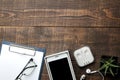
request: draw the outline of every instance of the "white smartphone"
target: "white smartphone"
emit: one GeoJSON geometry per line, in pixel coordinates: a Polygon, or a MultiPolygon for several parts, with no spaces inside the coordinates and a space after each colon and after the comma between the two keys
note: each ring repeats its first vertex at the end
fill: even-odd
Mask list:
{"type": "Polygon", "coordinates": [[[62,52],[61,52],[47,56],[45,57],[45,61],[48,73],[50,80],[76,80],[75,74],[73,68],[71,61],[70,56],[68,51],[64,51],[62,52]]]}

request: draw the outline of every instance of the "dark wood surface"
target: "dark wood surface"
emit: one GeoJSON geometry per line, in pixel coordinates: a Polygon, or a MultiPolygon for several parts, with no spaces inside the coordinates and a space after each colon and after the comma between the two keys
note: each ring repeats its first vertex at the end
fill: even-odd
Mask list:
{"type": "Polygon", "coordinates": [[[8,26],[12,25],[13,26],[82,26],[86,27],[90,26],[91,27],[95,26],[100,27],[119,27],[120,23],[120,0],[82,0],[0,0],[0,25],[8,26]]]}
{"type": "MultiPolygon", "coordinates": [[[[77,80],[79,80],[80,76],[84,73],[87,68],[92,68],[90,69],[95,70],[99,68],[100,58],[103,55],[117,56],[120,57],[120,38],[119,34],[120,32],[120,28],[79,28],[55,27],[10,27],[2,26],[0,29],[0,41],[5,40],[13,42],[20,44],[31,46],[39,47],[43,47],[47,49],[46,55],[49,55],[58,52],[66,50],[69,50],[73,65],[76,77],[77,77],[77,80]],[[77,49],[81,48],[83,46],[89,46],[91,49],[95,58],[95,62],[92,64],[83,68],[78,67],[78,66],[73,55],[73,52],[77,49]]],[[[93,75],[91,75],[87,76],[87,80],[101,80],[101,78],[98,73],[93,75]]],[[[49,80],[46,68],[44,63],[44,65],[41,80],[49,80]]],[[[106,77],[105,80],[113,80],[106,77]]],[[[120,63],[120,60],[119,61],[120,63]]]]}
{"type": "MultiPolygon", "coordinates": [[[[84,73],[87,68],[92,68],[90,69],[95,70],[99,68],[100,58],[103,55],[117,56],[120,57],[120,35],[119,37],[120,31],[120,0],[0,0],[0,41],[5,40],[25,45],[39,47],[43,47],[47,49],[46,55],[52,54],[58,52],[66,50],[69,50],[77,80],[79,80],[80,76],[84,73]],[[73,55],[73,52],[77,49],[81,48],[82,46],[86,46],[86,45],[90,47],[92,51],[95,58],[95,62],[92,64],[83,68],[78,67],[78,66],[73,55]]],[[[101,80],[101,78],[99,74],[95,74],[91,75],[88,75],[86,80],[101,80]]],[[[41,80],[49,80],[46,68],[44,63],[44,65],[41,80]]],[[[105,77],[105,80],[113,80],[113,79],[109,77],[105,77]]],[[[120,63],[120,59],[119,57],[119,61],[120,63]]]]}

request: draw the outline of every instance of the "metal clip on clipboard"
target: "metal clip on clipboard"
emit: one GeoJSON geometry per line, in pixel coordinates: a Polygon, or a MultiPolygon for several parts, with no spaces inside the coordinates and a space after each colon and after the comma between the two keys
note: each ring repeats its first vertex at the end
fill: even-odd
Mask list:
{"type": "Polygon", "coordinates": [[[10,52],[17,53],[22,55],[35,56],[36,52],[34,48],[32,48],[24,46],[14,44],[10,44],[9,49],[10,52]]]}

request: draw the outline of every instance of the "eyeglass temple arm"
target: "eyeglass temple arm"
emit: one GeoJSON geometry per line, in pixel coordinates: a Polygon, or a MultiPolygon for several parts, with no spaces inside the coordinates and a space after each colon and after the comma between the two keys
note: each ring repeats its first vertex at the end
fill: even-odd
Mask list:
{"type": "Polygon", "coordinates": [[[26,71],[26,68],[25,67],[31,62],[29,61],[33,61],[33,58],[31,58],[26,65],[20,73],[15,79],[16,80],[18,79],[21,74],[22,74],[25,69],[26,71]]]}
{"type": "Polygon", "coordinates": [[[25,69],[25,67],[16,78],[15,80],[17,80],[21,74],[22,74],[25,69]]]}

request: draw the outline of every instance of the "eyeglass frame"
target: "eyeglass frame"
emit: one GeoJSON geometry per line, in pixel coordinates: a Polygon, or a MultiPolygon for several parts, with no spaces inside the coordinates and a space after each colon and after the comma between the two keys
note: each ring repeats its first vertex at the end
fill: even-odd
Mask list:
{"type": "Polygon", "coordinates": [[[15,79],[16,80],[21,80],[21,78],[24,74],[22,73],[27,69],[28,69],[32,67],[35,67],[36,69],[37,66],[33,60],[33,58],[31,58],[22,70],[19,74],[15,79]],[[31,61],[33,61],[35,65],[34,66],[26,67],[31,61]]]}

